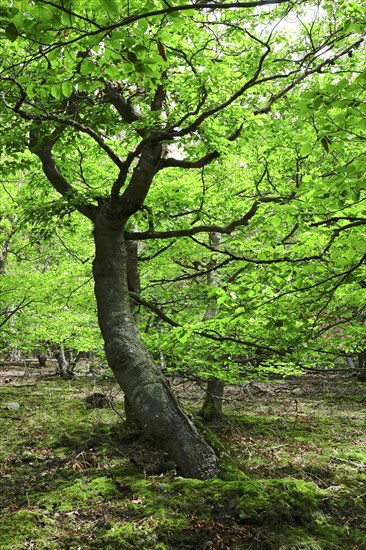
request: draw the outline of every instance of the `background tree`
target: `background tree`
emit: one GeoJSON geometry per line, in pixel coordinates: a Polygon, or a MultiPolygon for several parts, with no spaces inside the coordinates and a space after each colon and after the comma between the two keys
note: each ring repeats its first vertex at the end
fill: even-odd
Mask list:
{"type": "Polygon", "coordinates": [[[16,352],[26,357],[32,354],[51,356],[63,348],[76,352],[82,350],[92,350],[101,352],[101,342],[95,316],[90,270],[92,252],[89,241],[90,225],[87,221],[73,214],[60,218],[37,218],[37,209],[44,199],[32,191],[24,182],[30,174],[15,173],[6,183],[6,194],[3,188],[1,207],[3,224],[3,265],[1,281],[1,308],[6,315],[4,320],[11,320],[1,333],[0,346],[1,354],[11,356],[16,352]],[[18,218],[14,218],[14,211],[18,213],[18,218]]]}

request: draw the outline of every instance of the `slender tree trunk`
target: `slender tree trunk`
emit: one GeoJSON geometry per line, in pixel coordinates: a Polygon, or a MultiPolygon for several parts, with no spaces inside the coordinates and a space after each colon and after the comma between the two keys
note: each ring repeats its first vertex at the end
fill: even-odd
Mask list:
{"type": "Polygon", "coordinates": [[[107,360],[118,382],[125,394],[135,417],[143,431],[173,458],[184,476],[202,479],[213,478],[217,473],[217,458],[213,450],[183,411],[172,394],[169,387],[150,356],[141,338],[131,311],[127,280],[127,258],[124,240],[124,230],[122,222],[107,219],[100,211],[96,219],[94,233],[95,237],[96,253],[93,268],[99,322],[104,340],[107,360]]]}
{"type": "Polygon", "coordinates": [[[126,248],[127,260],[127,271],[128,289],[133,292],[139,295],[141,290],[139,269],[138,264],[138,241],[126,241],[125,244],[126,248]]]}
{"type": "Polygon", "coordinates": [[[359,369],[358,379],[363,382],[366,382],[366,349],[362,351],[357,353],[358,359],[358,371],[359,369]]]}
{"type": "Polygon", "coordinates": [[[71,368],[70,363],[66,356],[65,350],[61,347],[60,351],[55,354],[58,364],[61,377],[62,378],[66,380],[70,380],[74,376],[72,370],[73,372],[72,366],[71,368]]]}
{"type": "Polygon", "coordinates": [[[46,355],[41,354],[37,354],[37,357],[40,369],[41,368],[45,368],[46,366],[47,359],[46,355]]]}
{"type": "MultiPolygon", "coordinates": [[[[208,421],[219,420],[222,416],[222,412],[224,392],[224,382],[215,377],[211,377],[207,383],[205,399],[199,414],[203,418],[208,421]]],[[[213,249],[220,250],[221,244],[221,235],[214,232],[210,234],[210,244],[213,249]]],[[[213,319],[217,315],[216,307],[209,306],[205,315],[205,320],[213,319]]],[[[217,282],[215,276],[215,271],[212,271],[207,274],[207,283],[213,286],[217,286],[217,282]]],[[[213,266],[215,260],[211,260],[213,266]]]]}
{"type": "Polygon", "coordinates": [[[206,390],[205,400],[199,414],[206,420],[212,421],[213,420],[219,420],[222,416],[222,409],[224,394],[224,382],[214,377],[213,377],[208,380],[206,390]]]}

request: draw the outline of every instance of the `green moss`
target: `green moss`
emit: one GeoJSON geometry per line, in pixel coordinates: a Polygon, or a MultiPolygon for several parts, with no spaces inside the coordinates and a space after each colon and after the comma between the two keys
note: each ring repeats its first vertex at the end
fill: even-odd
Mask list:
{"type": "Polygon", "coordinates": [[[46,525],[51,523],[48,517],[38,510],[20,510],[4,517],[0,521],[0,546],[2,550],[14,550],[24,548],[26,543],[29,541],[38,541],[42,539],[43,531],[46,525]]]}
{"type": "Polygon", "coordinates": [[[235,462],[227,455],[223,455],[220,460],[220,479],[227,481],[234,481],[241,480],[243,481],[249,479],[247,475],[243,472],[241,470],[235,462]]]}
{"type": "Polygon", "coordinates": [[[145,510],[151,513],[162,505],[169,506],[176,511],[184,511],[188,514],[194,512],[209,515],[215,514],[215,510],[230,511],[237,520],[257,525],[262,524],[273,524],[294,522],[300,524],[310,521],[312,513],[318,509],[321,493],[315,484],[294,479],[272,480],[255,480],[246,478],[239,481],[227,481],[219,479],[204,481],[181,479],[172,480],[169,484],[150,484],[147,494],[146,488],[139,493],[146,495],[146,504],[152,504],[153,508],[145,510]]]}
{"type": "Polygon", "coordinates": [[[235,509],[237,514],[241,521],[245,521],[259,525],[263,524],[270,525],[291,523],[302,524],[309,521],[313,512],[317,510],[319,502],[319,490],[315,484],[292,479],[277,480],[253,481],[242,484],[240,496],[235,504],[235,509]]]}
{"type": "Polygon", "coordinates": [[[171,532],[180,532],[186,528],[188,523],[187,519],[182,516],[175,515],[171,518],[164,518],[147,515],[137,521],[128,521],[116,524],[104,533],[99,536],[99,540],[103,542],[103,549],[107,549],[112,542],[116,545],[114,548],[119,548],[135,550],[136,548],[160,550],[172,547],[168,543],[171,532]]]}
{"type": "Polygon", "coordinates": [[[204,435],[206,439],[215,451],[218,454],[227,451],[227,447],[224,443],[218,436],[213,429],[210,429],[200,418],[196,416],[194,421],[197,427],[204,435]]]}
{"type": "MultiPolygon", "coordinates": [[[[146,466],[151,460],[151,447],[124,429],[112,410],[87,410],[83,404],[83,395],[94,392],[96,382],[90,379],[77,379],[71,383],[60,384],[59,380],[41,381],[34,387],[0,388],[6,402],[17,401],[21,406],[20,411],[3,412],[4,423],[0,453],[3,459],[0,495],[5,506],[0,529],[0,550],[23,550],[33,544],[35,549],[54,550],[83,548],[110,550],[130,549],[171,550],[178,548],[200,548],[211,539],[219,547],[219,536],[229,548],[272,550],[326,550],[366,548],[365,445],[364,412],[360,406],[366,395],[366,389],[357,384],[355,393],[320,395],[294,401],[281,393],[239,402],[235,411],[219,423],[201,427],[220,456],[220,479],[206,481],[138,474],[131,458],[146,466]],[[238,540],[232,530],[249,529],[253,540],[238,540]],[[29,503],[43,505],[43,509],[29,508],[29,503]]],[[[341,390],[352,388],[343,384],[341,390]]]]}
{"type": "Polygon", "coordinates": [[[102,499],[112,498],[116,497],[119,493],[117,485],[107,477],[98,477],[89,481],[86,479],[78,479],[71,482],[64,482],[59,484],[57,488],[42,496],[38,500],[38,505],[48,509],[56,509],[61,512],[75,509],[76,507],[81,508],[85,507],[88,502],[102,499]]]}
{"type": "Polygon", "coordinates": [[[157,547],[158,539],[157,535],[142,525],[137,526],[126,523],[122,526],[114,527],[104,535],[101,539],[107,543],[103,548],[108,548],[108,543],[112,541],[118,545],[113,548],[122,548],[125,550],[134,550],[138,547],[145,549],[149,548],[154,549],[157,547]]]}
{"type": "Polygon", "coordinates": [[[281,536],[280,536],[274,544],[278,544],[276,548],[281,548],[281,550],[324,550],[323,544],[313,536],[306,532],[306,530],[302,528],[290,528],[281,536]]]}

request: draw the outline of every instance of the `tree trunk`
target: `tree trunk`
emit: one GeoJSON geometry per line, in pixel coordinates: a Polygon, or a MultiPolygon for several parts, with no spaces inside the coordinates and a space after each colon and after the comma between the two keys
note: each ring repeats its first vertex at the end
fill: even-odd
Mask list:
{"type": "Polygon", "coordinates": [[[358,371],[359,369],[358,377],[359,381],[364,382],[366,382],[366,349],[362,351],[357,353],[358,359],[358,371]]]}
{"type": "Polygon", "coordinates": [[[183,411],[172,394],[169,387],[150,356],[141,338],[131,311],[127,280],[127,260],[123,224],[118,220],[108,220],[101,210],[97,215],[94,232],[96,249],[96,255],[93,264],[93,270],[99,322],[105,344],[105,350],[108,363],[127,398],[129,404],[141,428],[152,439],[174,459],[183,476],[209,480],[217,474],[217,458],[213,450],[183,411]]]}
{"type": "Polygon", "coordinates": [[[40,368],[44,368],[48,365],[46,365],[47,360],[47,356],[42,354],[37,354],[38,363],[40,368]]]}
{"type": "Polygon", "coordinates": [[[74,376],[72,370],[73,372],[73,370],[66,356],[65,350],[61,347],[60,351],[55,354],[58,363],[59,369],[60,374],[62,379],[69,380],[74,376]]]}
{"type": "Polygon", "coordinates": [[[214,377],[213,377],[208,380],[206,391],[205,400],[199,414],[206,420],[212,421],[213,420],[219,420],[222,416],[222,409],[224,393],[224,382],[214,377]]]}
{"type": "MultiPolygon", "coordinates": [[[[224,391],[224,382],[215,377],[210,377],[207,383],[205,399],[199,414],[201,417],[207,421],[219,420],[222,416],[222,412],[224,391]]],[[[219,251],[221,247],[221,235],[212,231],[209,236],[212,249],[219,251]]],[[[209,271],[207,275],[207,285],[218,286],[215,271],[209,271]]],[[[207,320],[213,319],[217,313],[216,308],[209,305],[204,318],[207,320]]],[[[209,266],[211,269],[215,264],[215,260],[211,260],[209,266]]]]}
{"type": "Polygon", "coordinates": [[[139,295],[141,290],[139,269],[138,264],[138,242],[134,241],[126,241],[125,244],[126,248],[127,260],[127,271],[128,289],[133,292],[139,295]]]}

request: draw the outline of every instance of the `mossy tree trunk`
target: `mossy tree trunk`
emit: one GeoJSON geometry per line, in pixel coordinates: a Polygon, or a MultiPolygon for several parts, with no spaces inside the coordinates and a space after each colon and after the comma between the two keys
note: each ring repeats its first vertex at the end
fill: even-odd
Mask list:
{"type": "MultiPolygon", "coordinates": [[[[138,241],[125,241],[127,264],[127,282],[129,291],[139,296],[141,288],[140,280],[140,276],[138,264],[138,241]]],[[[133,430],[137,430],[141,429],[134,413],[133,407],[130,403],[126,394],[124,397],[124,407],[127,427],[133,430]]],[[[130,301],[132,311],[137,303],[132,298],[130,301]]]]}
{"type": "Polygon", "coordinates": [[[206,390],[205,400],[199,413],[201,417],[208,421],[219,420],[222,416],[222,410],[224,394],[224,383],[220,380],[214,377],[213,377],[208,380],[206,390]]]}
{"type": "Polygon", "coordinates": [[[145,432],[150,437],[176,461],[180,471],[184,476],[205,479],[215,476],[217,472],[217,458],[214,452],[177,402],[163,376],[155,365],[140,336],[131,309],[127,278],[127,257],[124,239],[124,227],[120,220],[109,219],[104,208],[97,213],[94,230],[96,253],[93,268],[99,322],[105,344],[106,357],[115,377],[125,394],[133,414],[139,425],[145,432]]]}

